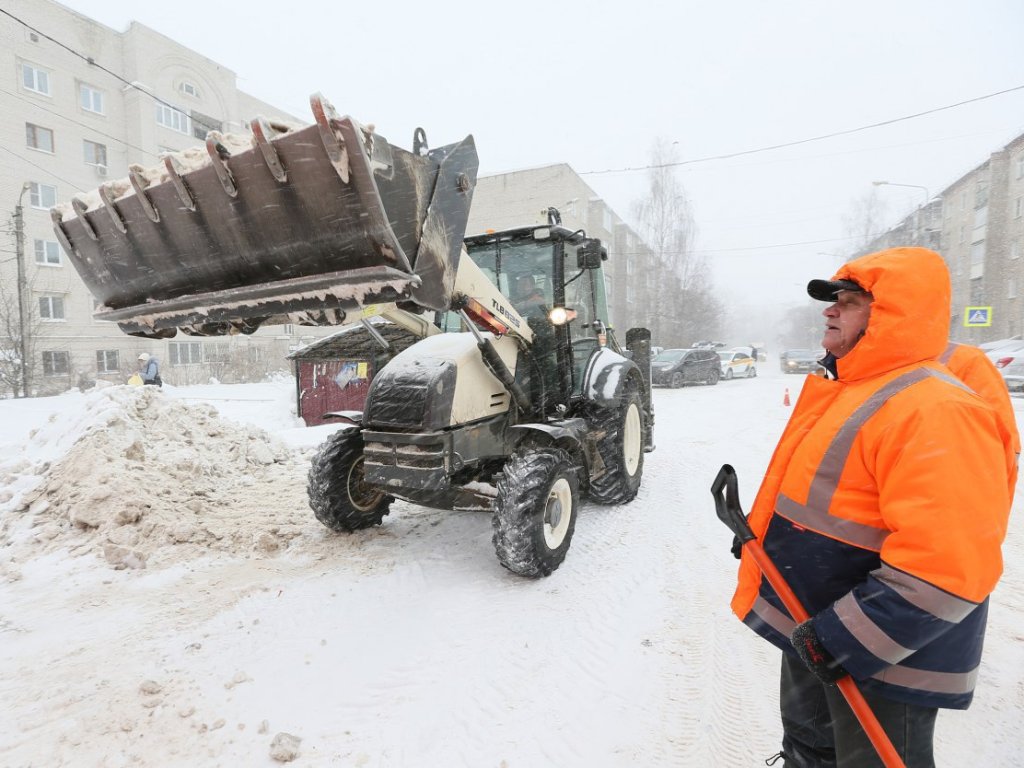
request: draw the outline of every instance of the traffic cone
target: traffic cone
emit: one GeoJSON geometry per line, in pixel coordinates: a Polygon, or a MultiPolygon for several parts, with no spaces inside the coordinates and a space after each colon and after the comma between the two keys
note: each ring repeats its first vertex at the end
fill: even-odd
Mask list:
{"type": "Polygon", "coordinates": [[[789,391],[786,387],[785,391],[783,403],[784,406],[790,406],[791,404],[790,400],[789,391]]]}

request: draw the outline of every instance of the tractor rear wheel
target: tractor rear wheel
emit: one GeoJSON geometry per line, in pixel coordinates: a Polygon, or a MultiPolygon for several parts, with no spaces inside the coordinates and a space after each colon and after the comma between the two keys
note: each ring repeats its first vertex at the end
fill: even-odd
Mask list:
{"type": "Polygon", "coordinates": [[[589,482],[589,497],[597,503],[606,504],[617,504],[631,501],[636,495],[640,486],[643,469],[646,431],[645,415],[637,385],[633,382],[628,387],[618,408],[599,408],[592,418],[592,428],[605,433],[598,443],[598,449],[604,464],[605,471],[589,482]]]}
{"type": "Polygon", "coordinates": [[[359,430],[341,430],[329,436],[314,457],[309,471],[307,488],[309,504],[317,519],[333,531],[353,531],[380,525],[394,498],[367,484],[364,478],[363,438],[359,430]]]}
{"type": "Polygon", "coordinates": [[[568,551],[574,530],[579,502],[579,482],[576,468],[568,451],[553,449],[517,450],[507,461],[497,485],[492,540],[499,560],[503,566],[520,575],[537,577],[550,575],[563,561],[568,551]]]}

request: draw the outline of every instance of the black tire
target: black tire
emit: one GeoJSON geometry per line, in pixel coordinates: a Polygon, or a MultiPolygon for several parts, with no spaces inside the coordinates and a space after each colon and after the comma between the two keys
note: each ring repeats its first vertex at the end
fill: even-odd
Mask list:
{"type": "Polygon", "coordinates": [[[363,438],[358,430],[341,430],[330,435],[314,457],[309,471],[307,488],[309,505],[320,522],[333,531],[353,531],[380,525],[394,498],[365,483],[363,473],[363,438]]]}
{"type": "Polygon", "coordinates": [[[707,382],[705,382],[709,385],[717,385],[719,381],[720,377],[720,370],[716,368],[712,368],[709,372],[707,382]]]}
{"type": "Polygon", "coordinates": [[[730,369],[725,372],[724,378],[726,381],[730,381],[733,377],[733,373],[731,369],[730,369]]]}
{"type": "Polygon", "coordinates": [[[684,378],[682,373],[678,372],[673,373],[670,381],[670,388],[679,388],[683,386],[684,382],[684,378]]]}
{"type": "Polygon", "coordinates": [[[590,479],[588,497],[599,504],[619,504],[631,501],[637,494],[642,478],[647,427],[645,414],[636,383],[629,385],[622,402],[618,408],[600,408],[593,414],[591,428],[605,433],[598,443],[598,448],[606,470],[597,477],[590,479]]]}
{"type": "Polygon", "coordinates": [[[752,366],[748,374],[748,376],[752,378],[756,378],[757,376],[757,371],[756,366],[752,366]]]}
{"type": "Polygon", "coordinates": [[[579,502],[579,481],[576,468],[569,453],[561,449],[517,450],[507,461],[497,485],[492,540],[499,562],[514,573],[530,577],[548,576],[559,567],[567,554],[574,531],[579,502]]]}

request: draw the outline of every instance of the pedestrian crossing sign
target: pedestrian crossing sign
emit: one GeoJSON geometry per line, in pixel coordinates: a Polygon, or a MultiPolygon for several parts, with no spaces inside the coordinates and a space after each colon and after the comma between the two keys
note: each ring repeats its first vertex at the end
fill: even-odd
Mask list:
{"type": "Polygon", "coordinates": [[[987,327],[992,325],[992,307],[965,307],[964,327],[987,327]]]}

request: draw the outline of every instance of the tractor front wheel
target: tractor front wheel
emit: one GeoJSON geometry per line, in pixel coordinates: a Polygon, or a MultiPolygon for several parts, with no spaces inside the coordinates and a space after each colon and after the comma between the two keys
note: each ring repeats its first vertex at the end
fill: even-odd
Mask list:
{"type": "Polygon", "coordinates": [[[517,450],[507,461],[497,485],[492,541],[501,564],[516,574],[535,577],[549,575],[560,566],[567,554],[575,526],[579,500],[579,482],[576,468],[569,453],[561,449],[517,450]]]}
{"type": "Polygon", "coordinates": [[[309,504],[317,519],[333,531],[353,531],[380,525],[394,498],[367,484],[364,478],[363,438],[359,430],[341,430],[329,436],[312,460],[307,487],[309,504]]]}

